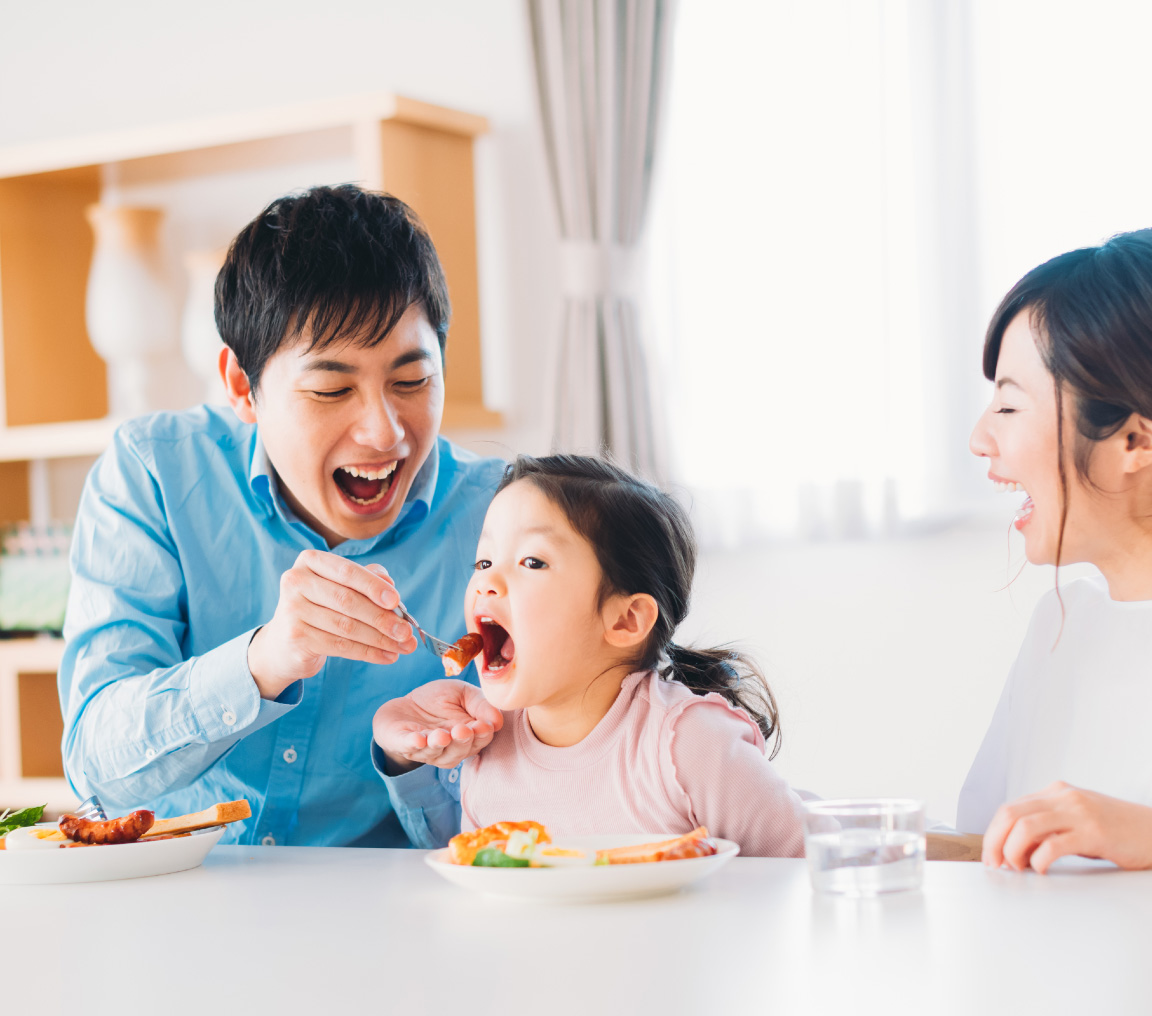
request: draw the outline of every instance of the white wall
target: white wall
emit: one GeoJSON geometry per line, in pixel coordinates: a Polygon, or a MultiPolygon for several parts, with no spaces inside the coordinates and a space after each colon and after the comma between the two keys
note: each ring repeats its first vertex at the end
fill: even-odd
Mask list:
{"type": "MultiPolygon", "coordinates": [[[[505,434],[482,436],[506,452],[547,448],[546,386],[558,321],[559,292],[554,219],[539,135],[522,0],[326,0],[203,0],[186,6],[121,0],[35,4],[0,0],[0,145],[322,97],[387,90],[487,115],[493,130],[478,148],[477,177],[482,313],[490,392],[511,423],[505,434]]],[[[786,740],[778,765],[794,782],[824,795],[908,792],[928,799],[936,815],[950,820],[957,790],[979,741],[1037,596],[1053,584],[1050,569],[1026,573],[1005,593],[1010,553],[1005,535],[1012,509],[1005,507],[1002,520],[898,542],[787,545],[705,556],[683,641],[741,639],[758,651],[780,699],[786,740]]]]}

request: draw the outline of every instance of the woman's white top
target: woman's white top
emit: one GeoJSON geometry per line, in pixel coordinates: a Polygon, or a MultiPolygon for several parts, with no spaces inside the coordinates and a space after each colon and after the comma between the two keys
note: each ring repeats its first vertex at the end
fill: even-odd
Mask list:
{"type": "Polygon", "coordinates": [[[962,789],[958,803],[957,829],[982,834],[1000,804],[1038,791],[1056,780],[1125,800],[1152,805],[1152,601],[1114,602],[1102,575],[1074,580],[1059,590],[1064,602],[1063,616],[1055,590],[1045,595],[1038,605],[987,732],[962,789]]]}

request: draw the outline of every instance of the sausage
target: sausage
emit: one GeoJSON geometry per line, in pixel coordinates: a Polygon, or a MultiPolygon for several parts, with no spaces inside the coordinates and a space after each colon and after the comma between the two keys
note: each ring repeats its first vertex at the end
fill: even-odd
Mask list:
{"type": "Polygon", "coordinates": [[[470,661],[484,649],[484,639],[479,633],[468,633],[459,639],[452,648],[444,653],[442,660],[446,676],[452,677],[460,674],[470,661]]]}
{"type": "Polygon", "coordinates": [[[154,822],[154,812],[143,808],[125,816],[105,821],[94,821],[67,814],[60,818],[58,827],[65,836],[74,841],[91,845],[100,844],[118,844],[136,841],[150,829],[154,822]]]}

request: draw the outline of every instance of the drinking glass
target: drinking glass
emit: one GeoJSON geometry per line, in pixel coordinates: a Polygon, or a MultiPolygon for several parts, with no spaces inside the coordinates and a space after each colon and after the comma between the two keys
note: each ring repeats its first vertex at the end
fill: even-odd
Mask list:
{"type": "Polygon", "coordinates": [[[807,863],[813,888],[820,892],[853,896],[868,896],[917,888],[921,885],[926,847],[924,805],[918,800],[876,798],[872,799],[812,800],[802,804],[807,863]]]}

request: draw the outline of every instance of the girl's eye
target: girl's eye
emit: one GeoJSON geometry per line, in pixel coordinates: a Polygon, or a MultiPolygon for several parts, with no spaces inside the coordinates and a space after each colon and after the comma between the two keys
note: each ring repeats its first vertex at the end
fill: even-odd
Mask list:
{"type": "Polygon", "coordinates": [[[546,568],[547,564],[538,558],[532,557],[525,557],[521,563],[527,568],[535,570],[546,568]]]}
{"type": "Polygon", "coordinates": [[[396,382],[396,387],[405,391],[413,391],[418,390],[426,386],[432,378],[429,376],[417,380],[407,381],[400,381],[396,382]]]}
{"type": "Polygon", "coordinates": [[[485,570],[491,566],[491,562],[488,560],[478,560],[474,566],[475,570],[485,570]]]}
{"type": "Polygon", "coordinates": [[[313,391],[310,393],[323,399],[330,399],[338,397],[348,393],[352,389],[348,388],[337,389],[339,390],[325,391],[313,391]]]}
{"type": "Polygon", "coordinates": [[[1015,408],[1004,407],[993,412],[1000,414],[1010,414],[1016,412],[1015,408]]]}

